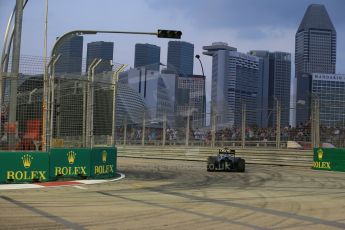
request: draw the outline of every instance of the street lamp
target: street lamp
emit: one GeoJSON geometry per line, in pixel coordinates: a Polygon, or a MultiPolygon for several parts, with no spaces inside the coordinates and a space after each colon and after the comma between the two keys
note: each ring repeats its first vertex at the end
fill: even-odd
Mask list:
{"type": "MultiPolygon", "coordinates": [[[[204,121],[204,126],[206,122],[206,79],[204,79],[204,87],[203,91],[204,91],[203,103],[203,107],[205,112],[204,121]]],[[[200,55],[196,54],[198,55],[195,55],[195,58],[198,59],[201,66],[202,72],[203,77],[205,78],[205,76],[202,61],[201,63],[200,55]]],[[[215,133],[216,132],[212,133],[213,135],[214,140],[213,138],[214,141],[215,139],[215,133]]]]}
{"type": "Polygon", "coordinates": [[[200,59],[200,55],[196,54],[198,55],[195,55],[195,59],[196,57],[199,61],[201,66],[203,76],[205,76],[204,72],[203,65],[200,59]]]}

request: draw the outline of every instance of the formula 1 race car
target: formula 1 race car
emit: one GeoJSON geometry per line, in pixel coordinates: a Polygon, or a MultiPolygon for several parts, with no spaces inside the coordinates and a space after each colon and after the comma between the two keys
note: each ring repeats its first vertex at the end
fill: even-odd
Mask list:
{"type": "Polygon", "coordinates": [[[231,150],[227,148],[222,148],[224,149],[219,149],[219,152],[217,156],[209,156],[207,160],[207,171],[229,171],[244,172],[245,170],[245,160],[239,157],[235,157],[235,150],[231,150]]]}

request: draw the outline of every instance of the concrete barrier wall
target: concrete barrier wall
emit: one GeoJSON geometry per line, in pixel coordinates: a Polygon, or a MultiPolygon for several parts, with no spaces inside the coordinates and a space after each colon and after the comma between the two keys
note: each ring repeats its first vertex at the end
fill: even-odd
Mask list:
{"type": "MultiPolygon", "coordinates": [[[[219,148],[199,147],[191,147],[187,148],[182,146],[180,147],[168,146],[164,147],[154,146],[118,146],[119,157],[132,157],[164,159],[189,160],[198,161],[206,161],[207,156],[216,155],[219,148]]],[[[304,167],[313,167],[313,154],[312,150],[299,150],[265,149],[247,148],[245,149],[235,148],[237,156],[242,157],[246,160],[246,163],[269,165],[299,166],[304,167]]]]}

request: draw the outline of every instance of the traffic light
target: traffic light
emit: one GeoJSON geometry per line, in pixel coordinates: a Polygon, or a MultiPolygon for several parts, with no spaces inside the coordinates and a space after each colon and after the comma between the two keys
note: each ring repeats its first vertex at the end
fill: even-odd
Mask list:
{"type": "Polygon", "coordinates": [[[169,30],[161,30],[161,29],[157,31],[157,37],[162,38],[169,38],[180,39],[182,34],[182,32],[181,31],[169,30]]]}

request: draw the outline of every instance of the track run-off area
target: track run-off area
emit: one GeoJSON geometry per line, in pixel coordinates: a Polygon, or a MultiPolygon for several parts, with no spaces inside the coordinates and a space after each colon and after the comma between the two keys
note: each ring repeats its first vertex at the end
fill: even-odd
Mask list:
{"type": "Polygon", "coordinates": [[[345,229],[345,174],[340,172],[314,171],[307,167],[277,166],[272,166],[253,164],[246,164],[246,173],[226,172],[206,172],[206,162],[132,158],[118,157],[118,171],[127,176],[120,180],[88,185],[88,184],[20,190],[0,190],[0,229],[345,229]]]}

